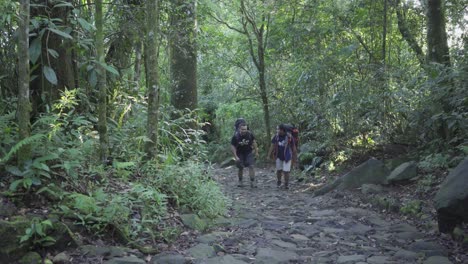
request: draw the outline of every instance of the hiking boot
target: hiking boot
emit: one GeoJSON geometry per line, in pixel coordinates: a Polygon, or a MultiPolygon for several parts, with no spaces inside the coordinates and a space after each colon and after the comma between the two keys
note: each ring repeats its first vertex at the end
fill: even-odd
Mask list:
{"type": "Polygon", "coordinates": [[[281,186],[281,181],[277,181],[277,188],[280,188],[281,186]]]}
{"type": "Polygon", "coordinates": [[[284,189],[287,190],[289,189],[289,186],[288,185],[284,185],[284,189]]]}
{"type": "Polygon", "coordinates": [[[244,185],[242,181],[239,181],[237,185],[237,187],[244,187],[244,185]]]}

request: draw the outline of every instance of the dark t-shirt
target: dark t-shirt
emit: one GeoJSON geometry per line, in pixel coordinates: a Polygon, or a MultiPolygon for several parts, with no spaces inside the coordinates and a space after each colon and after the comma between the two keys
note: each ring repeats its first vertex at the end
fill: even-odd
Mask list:
{"type": "Polygon", "coordinates": [[[277,135],[272,138],[272,144],[274,144],[275,145],[277,149],[275,149],[276,155],[276,157],[282,161],[286,161],[286,162],[290,161],[292,157],[292,153],[291,144],[295,144],[293,138],[286,135],[280,136],[282,135],[277,135]]]}
{"type": "Polygon", "coordinates": [[[243,154],[245,155],[251,153],[253,148],[252,146],[253,142],[255,139],[254,135],[250,132],[247,132],[247,133],[243,135],[238,132],[236,132],[236,134],[232,137],[231,141],[231,145],[235,146],[238,154],[243,154]]]}

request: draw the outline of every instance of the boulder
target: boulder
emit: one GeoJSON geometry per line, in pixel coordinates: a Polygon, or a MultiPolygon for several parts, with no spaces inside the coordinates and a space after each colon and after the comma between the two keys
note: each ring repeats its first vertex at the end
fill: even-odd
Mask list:
{"type": "Polygon", "coordinates": [[[180,217],[184,225],[189,228],[200,231],[204,231],[208,226],[208,225],[205,221],[200,218],[195,214],[181,214],[180,217]]]}
{"type": "Polygon", "coordinates": [[[441,186],[434,199],[438,217],[439,231],[445,233],[451,233],[457,224],[468,221],[468,158],[465,158],[456,168],[451,171],[441,186]]]}
{"type": "Polygon", "coordinates": [[[42,258],[40,254],[36,252],[29,252],[21,258],[18,262],[20,264],[41,264],[42,262],[42,258]]]}
{"type": "Polygon", "coordinates": [[[365,184],[388,184],[387,177],[390,173],[389,171],[382,162],[374,158],[372,158],[367,161],[353,169],[348,173],[329,184],[328,184],[314,192],[314,196],[322,195],[336,188],[341,190],[348,189],[352,189],[360,187],[365,184]]]}
{"type": "Polygon", "coordinates": [[[417,167],[416,162],[412,161],[410,162],[406,162],[400,165],[391,172],[387,179],[389,183],[392,183],[401,181],[405,181],[413,179],[417,177],[417,167]]]}
{"type": "Polygon", "coordinates": [[[1,263],[12,263],[28,253],[27,248],[23,247],[20,247],[19,241],[19,237],[25,234],[25,230],[29,227],[31,223],[28,219],[22,217],[18,217],[13,219],[9,221],[0,220],[0,237],[3,239],[0,239],[0,260],[5,262],[1,263]]]}
{"type": "Polygon", "coordinates": [[[182,264],[189,263],[189,260],[185,260],[187,259],[182,255],[178,253],[174,252],[163,252],[153,257],[152,262],[154,264],[182,264]]]}

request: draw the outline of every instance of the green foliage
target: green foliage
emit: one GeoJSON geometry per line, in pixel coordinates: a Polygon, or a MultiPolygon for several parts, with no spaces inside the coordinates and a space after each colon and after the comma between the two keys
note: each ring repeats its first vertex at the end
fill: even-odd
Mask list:
{"type": "Polygon", "coordinates": [[[158,187],[166,193],[170,203],[180,207],[189,209],[195,212],[202,217],[206,217],[213,218],[223,214],[226,206],[225,198],[217,184],[211,178],[209,170],[202,165],[191,161],[172,165],[166,165],[160,173],[154,175],[154,170],[150,164],[146,165],[142,172],[147,175],[152,177],[158,187]]]}
{"type": "Polygon", "coordinates": [[[53,230],[53,226],[52,222],[48,219],[46,220],[42,220],[38,218],[34,218],[30,227],[26,229],[25,234],[20,237],[20,244],[23,246],[27,246],[33,248],[41,248],[53,246],[57,242],[54,238],[48,235],[49,232],[53,230]]]}
{"type": "Polygon", "coordinates": [[[419,162],[418,167],[424,171],[425,172],[432,172],[436,170],[449,168],[448,167],[450,157],[449,155],[440,153],[436,153],[438,154],[431,154],[427,156],[422,160],[419,162]]]}
{"type": "Polygon", "coordinates": [[[226,144],[230,144],[230,140],[234,132],[234,124],[236,119],[242,117],[247,121],[250,130],[255,134],[258,139],[261,139],[262,134],[265,131],[263,117],[261,104],[256,101],[240,101],[238,102],[227,103],[219,106],[215,113],[216,118],[215,125],[220,134],[220,141],[226,144]]]}
{"type": "Polygon", "coordinates": [[[37,158],[33,160],[29,160],[24,163],[23,168],[20,168],[12,166],[7,166],[7,171],[13,175],[21,178],[13,181],[10,185],[9,189],[14,192],[17,191],[19,186],[23,188],[28,191],[34,186],[41,186],[44,179],[51,179],[52,173],[49,167],[46,163],[48,161],[57,159],[57,155],[51,154],[46,156],[37,158]]]}
{"type": "Polygon", "coordinates": [[[415,216],[417,216],[421,213],[421,209],[422,203],[420,200],[411,200],[413,201],[409,201],[401,206],[400,208],[400,212],[404,214],[415,216]]]}
{"type": "Polygon", "coordinates": [[[427,174],[425,174],[418,182],[417,189],[415,190],[419,193],[428,193],[434,186],[437,183],[435,175],[431,173],[427,174]]]}
{"type": "Polygon", "coordinates": [[[44,138],[44,135],[42,134],[35,134],[20,141],[14,145],[6,155],[6,156],[1,159],[0,158],[0,163],[4,163],[8,161],[11,157],[17,153],[23,146],[32,144],[33,143],[38,143],[36,142],[44,138]]]}

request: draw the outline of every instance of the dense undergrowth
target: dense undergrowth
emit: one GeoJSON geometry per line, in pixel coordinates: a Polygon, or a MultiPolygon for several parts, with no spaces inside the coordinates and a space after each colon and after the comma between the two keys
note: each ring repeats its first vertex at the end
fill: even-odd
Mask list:
{"type": "Polygon", "coordinates": [[[31,221],[31,226],[21,239],[21,244],[35,248],[52,247],[56,241],[49,235],[58,221],[71,221],[85,236],[107,238],[112,234],[115,240],[125,244],[152,245],[158,241],[170,241],[182,231],[176,226],[165,225],[169,213],[175,210],[194,213],[203,218],[215,218],[224,213],[226,200],[217,184],[211,178],[211,164],[207,160],[205,143],[196,112],[181,113],[179,118],[173,119],[174,110],[166,109],[160,123],[159,155],[155,160],[145,160],[143,148],[146,138],[144,128],[146,121],[143,102],[131,97],[127,101],[120,98],[114,101],[113,112],[109,118],[111,151],[107,164],[101,164],[97,154],[98,138],[96,130],[96,119],[89,115],[81,115],[78,108],[84,104],[78,99],[81,95],[79,90],[64,91],[61,98],[49,112],[38,117],[32,125],[32,136],[18,142],[13,114],[5,111],[14,108],[15,102],[7,102],[10,107],[5,107],[0,120],[1,164],[1,196],[4,203],[13,203],[17,210],[10,218],[17,214],[26,215],[31,221]],[[24,144],[31,144],[33,158],[20,166],[15,166],[15,154],[24,144]]]}

